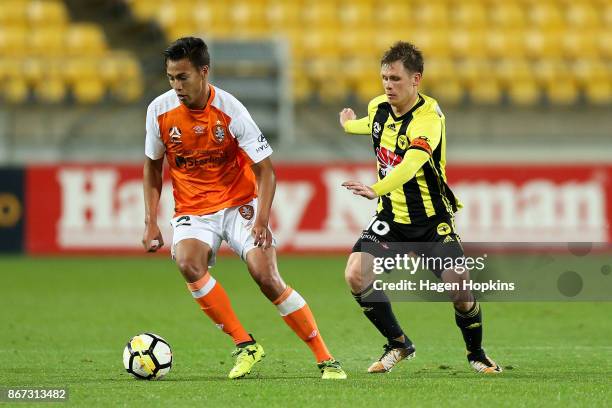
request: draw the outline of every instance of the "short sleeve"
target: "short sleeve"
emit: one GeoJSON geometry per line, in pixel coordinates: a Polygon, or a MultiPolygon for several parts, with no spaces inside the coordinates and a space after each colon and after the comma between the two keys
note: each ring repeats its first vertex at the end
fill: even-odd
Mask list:
{"type": "Polygon", "coordinates": [[[251,117],[248,111],[244,110],[237,117],[232,119],[229,127],[231,132],[237,140],[240,148],[245,151],[251,160],[255,163],[257,163],[268,157],[272,154],[272,149],[261,131],[251,117]]]}
{"type": "Polygon", "coordinates": [[[410,124],[409,133],[410,145],[409,149],[417,148],[424,151],[431,155],[440,142],[442,129],[442,117],[435,112],[431,112],[413,120],[410,124]]]}
{"type": "Polygon", "coordinates": [[[159,125],[153,105],[150,105],[147,110],[146,121],[145,152],[146,156],[154,160],[162,158],[165,152],[165,148],[160,132],[159,125]]]}

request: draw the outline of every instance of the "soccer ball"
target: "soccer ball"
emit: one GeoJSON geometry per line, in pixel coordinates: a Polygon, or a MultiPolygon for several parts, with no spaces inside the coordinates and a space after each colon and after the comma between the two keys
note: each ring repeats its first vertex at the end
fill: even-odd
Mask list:
{"type": "Polygon", "coordinates": [[[156,334],[148,333],[144,333],[133,337],[127,344],[123,353],[123,362],[126,370],[137,378],[150,380],[155,379],[160,379],[166,375],[171,369],[173,360],[170,346],[166,340],[156,334]]]}

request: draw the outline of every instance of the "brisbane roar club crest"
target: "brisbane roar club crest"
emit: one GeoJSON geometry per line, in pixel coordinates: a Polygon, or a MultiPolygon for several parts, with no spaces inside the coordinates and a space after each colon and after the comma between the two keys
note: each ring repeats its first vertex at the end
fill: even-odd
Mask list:
{"type": "Polygon", "coordinates": [[[225,136],[225,129],[221,123],[220,121],[217,121],[215,126],[213,128],[213,134],[216,142],[220,144],[224,142],[225,136]]]}
{"type": "Polygon", "coordinates": [[[178,126],[174,126],[170,129],[169,133],[170,141],[175,144],[179,144],[182,143],[181,137],[182,135],[180,128],[178,126]]]}
{"type": "Polygon", "coordinates": [[[254,210],[253,206],[249,205],[244,205],[238,208],[239,212],[242,217],[247,220],[251,220],[253,218],[254,214],[254,210]]]}

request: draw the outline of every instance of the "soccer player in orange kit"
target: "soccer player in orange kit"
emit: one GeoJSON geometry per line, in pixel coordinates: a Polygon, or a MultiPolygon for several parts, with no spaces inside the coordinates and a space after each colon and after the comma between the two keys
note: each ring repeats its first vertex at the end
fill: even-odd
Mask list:
{"type": "Polygon", "coordinates": [[[215,264],[215,255],[223,239],[241,257],[263,293],[277,308],[285,322],[311,349],[324,379],[345,379],[346,375],[341,366],[330,354],[319,332],[311,310],[300,294],[285,283],[278,272],[274,238],[268,224],[276,184],[274,171],[270,158],[272,149],[244,106],[232,95],[208,83],[210,58],[206,44],[200,38],[186,37],[177,40],[164,51],[167,76],[172,89],[156,98],[147,109],[144,175],[145,229],[142,242],[146,250],[154,252],[164,244],[157,220],[158,205],[161,193],[163,161],[167,158],[175,203],[175,216],[171,221],[173,229],[172,255],[192,295],[205,313],[234,340],[236,361],[228,376],[232,379],[240,378],[251,372],[252,367],[264,357],[264,350],[245,329],[237,317],[223,288],[210,274],[209,268],[215,264]]]}

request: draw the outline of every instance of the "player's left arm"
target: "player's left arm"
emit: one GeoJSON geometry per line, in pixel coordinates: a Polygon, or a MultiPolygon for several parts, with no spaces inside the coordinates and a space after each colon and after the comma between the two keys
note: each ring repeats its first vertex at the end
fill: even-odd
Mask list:
{"type": "Polygon", "coordinates": [[[266,249],[270,247],[272,243],[272,234],[268,226],[271,208],[276,186],[276,180],[274,170],[270,158],[272,150],[267,140],[251,117],[246,108],[240,106],[240,112],[232,121],[230,125],[230,130],[237,140],[239,147],[248,155],[252,162],[252,169],[256,177],[258,185],[258,206],[254,225],[251,231],[255,239],[255,245],[266,249]]]}
{"type": "Polygon", "coordinates": [[[348,181],[341,184],[355,194],[371,199],[387,194],[400,187],[414,177],[418,171],[430,158],[433,152],[440,142],[442,123],[441,118],[435,112],[419,119],[414,122],[410,130],[412,136],[410,145],[401,163],[396,167],[384,178],[370,187],[362,183],[353,181],[348,181]]]}
{"type": "Polygon", "coordinates": [[[276,178],[271,159],[268,157],[261,161],[252,165],[252,168],[257,180],[258,186],[258,201],[256,217],[252,231],[252,233],[255,238],[255,245],[266,249],[270,247],[272,243],[272,234],[268,227],[269,223],[271,208],[275,192],[276,184],[276,178]]]}

